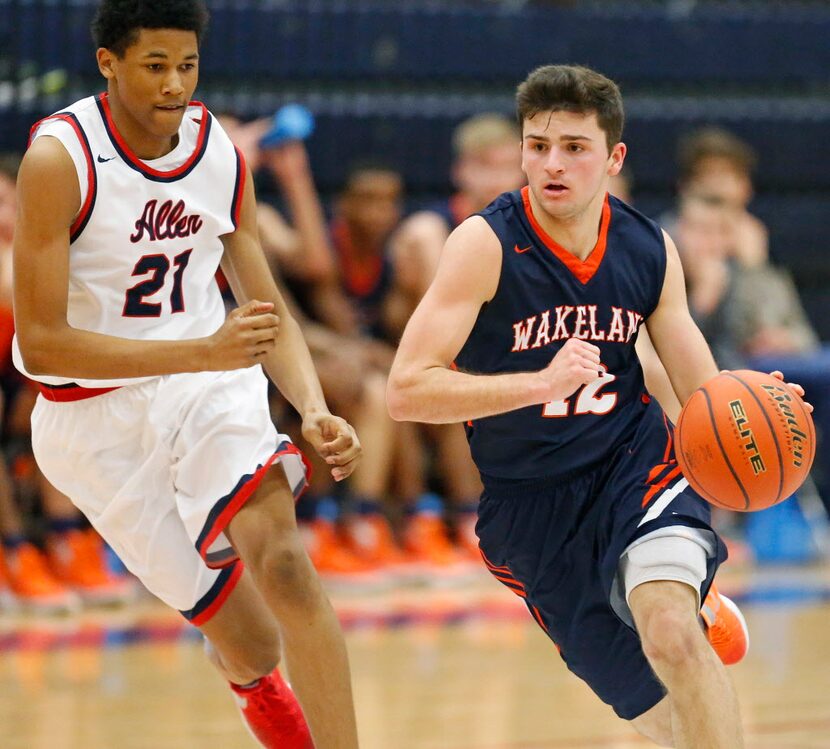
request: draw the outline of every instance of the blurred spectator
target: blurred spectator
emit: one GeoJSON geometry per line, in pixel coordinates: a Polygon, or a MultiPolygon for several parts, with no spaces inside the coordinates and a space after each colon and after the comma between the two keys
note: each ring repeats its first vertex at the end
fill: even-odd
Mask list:
{"type": "Polygon", "coordinates": [[[451,179],[457,191],[446,200],[407,218],[392,240],[392,250],[395,275],[396,313],[390,321],[400,335],[410,315],[432,281],[444,243],[452,230],[470,215],[483,209],[502,193],[517,189],[526,182],[521,167],[521,133],[513,121],[499,114],[483,113],[467,119],[456,128],[453,135],[453,163],[451,167],[451,179]]]}
{"type": "Polygon", "coordinates": [[[4,424],[0,454],[0,538],[2,545],[0,568],[12,595],[22,607],[40,611],[72,611],[82,601],[90,603],[114,603],[126,600],[131,592],[130,583],[109,571],[103,542],[68,499],[53,488],[38,471],[31,453],[30,418],[37,392],[11,365],[11,342],[14,330],[12,307],[12,243],[16,208],[15,183],[20,157],[10,154],[0,157],[0,347],[0,424],[4,424]],[[44,534],[35,534],[34,519],[28,515],[30,510],[39,510],[45,525],[44,534]],[[26,506],[24,513],[15,497],[27,494],[35,499],[39,507],[26,506]],[[31,541],[34,535],[44,535],[45,551],[31,541]],[[11,468],[6,456],[13,456],[11,468]]]}
{"type": "MultiPolygon", "coordinates": [[[[394,270],[392,291],[387,306],[387,324],[399,335],[411,314],[433,279],[444,244],[451,231],[470,215],[483,209],[502,193],[520,188],[526,182],[521,167],[521,133],[513,121],[499,114],[482,113],[465,120],[454,131],[451,177],[457,191],[446,200],[407,218],[390,242],[394,270]]],[[[479,559],[477,539],[474,530],[478,500],[482,489],[478,473],[472,461],[461,424],[422,426],[435,447],[435,466],[443,491],[454,510],[458,540],[470,558],[479,559]]],[[[418,536],[418,517],[409,527],[411,540],[418,536]]],[[[432,498],[424,506],[437,507],[436,498],[432,498]]]]}
{"type": "MultiPolygon", "coordinates": [[[[253,168],[265,168],[274,179],[291,214],[292,226],[270,205],[259,205],[260,237],[275,276],[305,333],[327,400],[352,423],[361,438],[365,458],[344,487],[335,488],[350,512],[342,518],[327,469],[313,471],[311,489],[297,504],[297,515],[308,551],[319,572],[330,581],[364,585],[381,584],[391,576],[412,576],[416,561],[432,575],[447,567],[447,555],[404,553],[396,541],[388,517],[388,502],[394,492],[410,503],[424,492],[424,471],[419,438],[413,426],[392,422],[385,406],[386,377],[395,350],[383,340],[382,307],[390,274],[385,242],[400,218],[403,183],[398,173],[387,167],[364,165],[353,170],[337,202],[336,216],[329,234],[303,142],[291,138],[265,148],[260,141],[270,121],[243,122],[226,114],[221,122],[253,168]]],[[[294,415],[283,406],[277,419],[282,426],[294,415]]],[[[299,438],[297,424],[292,431],[299,438]]]]}
{"type": "Polygon", "coordinates": [[[389,339],[383,318],[385,301],[392,282],[392,268],[388,250],[388,240],[401,221],[404,188],[403,179],[399,172],[385,164],[367,162],[353,165],[349,170],[344,187],[337,200],[335,216],[331,224],[331,234],[342,286],[357,313],[360,330],[374,338],[389,339]]]}
{"type": "Polygon", "coordinates": [[[675,234],[688,282],[690,305],[721,366],[728,368],[746,367],[762,371],[782,370],[787,380],[803,384],[809,401],[816,406],[813,416],[818,431],[817,454],[814,472],[822,499],[830,512],[830,346],[821,344],[807,319],[790,276],[769,262],[768,233],[762,222],[747,210],[753,193],[751,177],[757,159],[749,146],[729,132],[708,127],[686,137],[680,146],[680,213],[677,218],[675,234]]]}

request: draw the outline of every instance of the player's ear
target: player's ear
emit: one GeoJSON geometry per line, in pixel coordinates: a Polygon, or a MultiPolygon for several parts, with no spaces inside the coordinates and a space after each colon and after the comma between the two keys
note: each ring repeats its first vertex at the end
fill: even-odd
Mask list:
{"type": "Polygon", "coordinates": [[[115,54],[110,50],[104,47],[97,49],[96,56],[99,70],[104,77],[108,80],[115,78],[115,73],[113,67],[113,63],[115,59],[115,54]]]}
{"type": "Polygon", "coordinates": [[[608,176],[615,176],[619,174],[622,168],[627,151],[626,144],[619,142],[614,145],[609,156],[609,162],[608,176]]]}

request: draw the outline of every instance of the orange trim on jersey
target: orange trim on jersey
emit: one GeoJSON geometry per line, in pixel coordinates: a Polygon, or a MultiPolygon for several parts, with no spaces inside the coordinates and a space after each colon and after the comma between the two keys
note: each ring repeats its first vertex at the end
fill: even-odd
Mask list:
{"type": "Polygon", "coordinates": [[[583,261],[564,248],[548,235],[539,223],[533,213],[529,195],[529,187],[525,186],[521,191],[523,204],[526,215],[534,231],[542,242],[571,272],[582,284],[588,283],[595,274],[601,264],[606,250],[608,229],[610,225],[611,213],[610,205],[607,193],[604,199],[598,238],[596,244],[587,258],[583,261]]]}
{"type": "Polygon", "coordinates": [[[498,570],[512,574],[507,566],[499,566],[495,565],[490,561],[481,548],[478,549],[487,567],[493,570],[498,570]]]}
{"type": "Polygon", "coordinates": [[[217,596],[212,603],[189,622],[195,626],[201,626],[210,620],[218,611],[222,606],[236,586],[244,570],[244,564],[238,560],[229,578],[217,596]]]}
{"type": "Polygon", "coordinates": [[[669,483],[681,473],[681,470],[679,466],[675,465],[675,467],[664,476],[660,481],[649,488],[644,497],[642,503],[642,507],[646,507],[656,494],[666,487],[669,483]]]}
{"type": "Polygon", "coordinates": [[[383,270],[382,247],[380,252],[369,255],[361,255],[357,250],[347,223],[341,218],[336,218],[331,224],[331,233],[334,249],[339,257],[343,281],[350,292],[359,297],[369,295],[380,281],[383,270]]]}
{"type": "MultiPolygon", "coordinates": [[[[548,635],[550,634],[548,628],[545,624],[541,617],[541,614],[536,606],[531,605],[530,608],[533,615],[539,625],[548,635]]],[[[559,649],[558,645],[555,646],[559,649]]]]}
{"type": "Polygon", "coordinates": [[[37,385],[41,395],[46,399],[53,402],[70,402],[88,399],[120,389],[120,386],[103,388],[85,388],[78,385],[72,384],[65,386],[51,386],[38,382],[37,385]]]}
{"type": "Polygon", "coordinates": [[[108,93],[102,93],[99,99],[108,127],[108,131],[120,149],[133,166],[146,174],[162,178],[174,178],[189,170],[202,155],[204,143],[209,125],[210,116],[205,105],[197,101],[190,101],[187,107],[196,106],[201,108],[201,114],[199,123],[200,127],[196,145],[186,162],[175,169],[168,171],[157,170],[149,166],[136,155],[119,132],[113,119],[108,99],[108,93]]]}
{"type": "Polygon", "coordinates": [[[75,116],[68,113],[60,113],[41,119],[31,127],[27,148],[32,144],[37,130],[42,124],[50,120],[62,120],[70,125],[78,138],[86,160],[87,168],[87,192],[85,200],[78,214],[70,227],[70,241],[74,241],[80,233],[88,218],[95,201],[97,189],[97,178],[91,151],[88,141],[75,116]]]}

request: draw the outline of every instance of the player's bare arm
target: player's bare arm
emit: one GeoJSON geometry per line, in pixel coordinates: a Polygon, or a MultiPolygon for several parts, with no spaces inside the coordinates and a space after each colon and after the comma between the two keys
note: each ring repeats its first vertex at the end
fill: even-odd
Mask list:
{"type": "Polygon", "coordinates": [[[69,279],[70,227],[80,207],[80,187],[71,157],[59,141],[50,136],[35,140],[23,160],[18,180],[19,203],[14,246],[16,329],[27,371],[34,374],[93,379],[151,376],[211,369],[224,370],[251,366],[273,342],[278,321],[269,308],[252,306],[238,312],[213,337],[180,341],[131,340],[72,328],[67,321],[69,279]]]}
{"type": "Polygon", "coordinates": [[[661,295],[657,307],[646,322],[648,333],[667,374],[681,406],[700,385],[719,372],[708,345],[689,312],[682,266],[676,247],[672,239],[664,231],[667,259],[665,276],[661,295]]]}
{"type": "Polygon", "coordinates": [[[390,374],[387,400],[392,418],[430,423],[451,423],[480,418],[567,397],[580,386],[596,379],[599,369],[599,350],[591,344],[577,339],[569,340],[543,371],[490,375],[479,375],[452,370],[451,364],[469,336],[481,307],[496,294],[501,269],[501,250],[497,237],[481,217],[473,217],[462,224],[450,235],[443,251],[435,279],[407,325],[390,374]]]}
{"type": "Polygon", "coordinates": [[[350,475],[357,465],[361,452],[360,443],[352,427],[345,420],[330,414],[307,345],[297,322],[290,312],[274,281],[258,239],[256,202],[252,177],[249,171],[246,177],[245,189],[238,229],[223,237],[224,251],[222,267],[237,300],[245,307],[256,300],[267,300],[279,318],[279,326],[274,338],[274,345],[261,361],[268,375],[301,416],[303,435],[331,467],[332,476],[339,481],[350,475]]]}

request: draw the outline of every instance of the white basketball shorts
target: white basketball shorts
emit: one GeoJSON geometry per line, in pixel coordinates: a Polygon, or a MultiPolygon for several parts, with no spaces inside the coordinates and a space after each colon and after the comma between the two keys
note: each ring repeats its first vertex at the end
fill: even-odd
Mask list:
{"type": "Polygon", "coordinates": [[[32,415],[33,447],[36,460],[47,479],[74,502],[130,569],[150,591],[197,625],[206,622],[220,607],[240,577],[243,567],[224,532],[233,516],[258,487],[269,466],[280,463],[296,498],[306,488],[307,466],[302,455],[286,435],[278,434],[271,420],[267,400],[267,381],[260,366],[240,370],[169,375],[90,397],[68,395],[65,388],[55,389],[56,397],[43,388],[32,415]]]}

